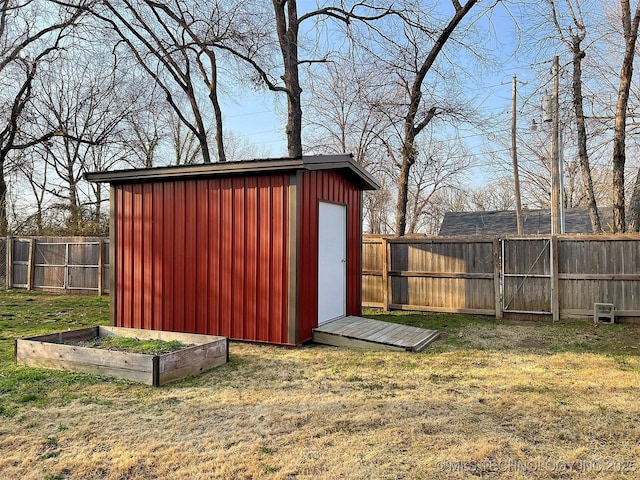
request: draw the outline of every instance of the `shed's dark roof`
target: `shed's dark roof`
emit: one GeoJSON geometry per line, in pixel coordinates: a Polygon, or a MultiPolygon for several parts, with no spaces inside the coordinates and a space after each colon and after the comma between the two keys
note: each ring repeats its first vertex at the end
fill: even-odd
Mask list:
{"type": "Polygon", "coordinates": [[[152,181],[184,179],[198,177],[220,177],[253,174],[263,174],[293,172],[301,170],[334,170],[339,171],[363,190],[374,190],[380,187],[379,183],[362,167],[354,161],[350,154],[336,155],[303,156],[298,158],[261,159],[203,164],[158,167],[141,169],[132,169],[86,173],[85,178],[90,181],[97,182],[122,183],[134,183],[152,181]]]}
{"type": "MultiPolygon", "coordinates": [[[[478,235],[517,235],[516,211],[481,211],[479,212],[446,212],[438,236],[478,235]]],[[[523,210],[523,233],[528,235],[543,234],[550,234],[551,228],[551,218],[549,208],[540,210],[523,210]]],[[[588,209],[566,209],[565,214],[565,232],[572,234],[588,234],[592,232],[588,209]]]]}

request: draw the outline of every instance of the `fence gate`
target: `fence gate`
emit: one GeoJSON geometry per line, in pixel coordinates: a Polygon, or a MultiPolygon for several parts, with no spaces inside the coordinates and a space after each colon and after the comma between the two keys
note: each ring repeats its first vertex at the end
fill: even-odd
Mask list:
{"type": "Polygon", "coordinates": [[[504,313],[551,315],[555,318],[554,307],[555,293],[553,287],[554,276],[553,271],[554,243],[551,238],[512,238],[502,240],[502,307],[504,313]]]}
{"type": "Polygon", "coordinates": [[[31,237],[29,238],[10,238],[8,242],[7,283],[10,288],[17,288],[74,291],[93,292],[100,294],[108,292],[109,278],[109,257],[108,240],[91,237],[85,239],[77,237],[69,238],[31,237]]]}

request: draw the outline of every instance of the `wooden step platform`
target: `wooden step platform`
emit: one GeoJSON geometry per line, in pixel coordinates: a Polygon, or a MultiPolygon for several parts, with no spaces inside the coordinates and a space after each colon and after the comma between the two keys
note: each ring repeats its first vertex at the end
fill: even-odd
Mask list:
{"type": "Polygon", "coordinates": [[[403,325],[382,321],[353,316],[348,316],[335,319],[321,325],[313,330],[313,340],[317,343],[336,346],[342,346],[367,349],[408,351],[419,352],[439,337],[438,331],[403,325]]]}

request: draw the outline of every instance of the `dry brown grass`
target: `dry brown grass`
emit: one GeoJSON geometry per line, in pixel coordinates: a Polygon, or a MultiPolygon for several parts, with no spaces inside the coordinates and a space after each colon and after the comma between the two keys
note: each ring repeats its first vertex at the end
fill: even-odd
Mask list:
{"type": "Polygon", "coordinates": [[[231,363],[199,376],[158,388],[84,375],[24,368],[12,364],[13,338],[107,322],[107,299],[5,292],[0,293],[0,479],[288,479],[438,479],[461,478],[508,479],[631,479],[640,478],[640,325],[595,326],[586,322],[534,323],[502,322],[480,317],[394,313],[387,319],[442,330],[442,339],[421,354],[369,352],[313,346],[296,349],[231,343],[231,363]]]}
{"type": "MultiPolygon", "coordinates": [[[[43,407],[28,406],[0,423],[0,470],[2,478],[145,479],[210,478],[334,479],[577,478],[631,479],[640,477],[640,360],[638,356],[583,353],[554,353],[537,348],[545,339],[535,337],[535,324],[523,334],[504,327],[481,330],[472,340],[472,347],[439,348],[421,354],[366,352],[317,346],[295,349],[231,343],[231,363],[197,377],[159,388],[114,381],[90,384],[74,384],[49,394],[52,401],[43,407]],[[525,340],[534,344],[520,348],[515,343],[525,340]]],[[[462,337],[471,336],[471,330],[460,332],[462,337]]]]}

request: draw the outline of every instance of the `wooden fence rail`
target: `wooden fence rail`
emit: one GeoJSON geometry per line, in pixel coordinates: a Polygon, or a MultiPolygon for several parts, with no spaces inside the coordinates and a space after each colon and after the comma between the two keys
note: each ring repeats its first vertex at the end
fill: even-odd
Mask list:
{"type": "Polygon", "coordinates": [[[84,293],[104,294],[109,293],[109,240],[101,237],[6,237],[6,288],[23,288],[28,290],[69,291],[84,293]]]}
{"type": "Polygon", "coordinates": [[[588,317],[593,315],[594,303],[610,303],[614,305],[617,317],[640,317],[640,235],[564,235],[549,237],[500,238],[480,237],[442,237],[398,238],[367,236],[363,237],[363,305],[379,308],[484,314],[510,318],[533,318],[588,317]]]}
{"type": "MultiPolygon", "coordinates": [[[[362,246],[362,289],[363,305],[382,308],[442,312],[454,312],[493,315],[499,318],[549,318],[592,317],[595,303],[609,303],[614,305],[616,317],[640,318],[640,235],[567,235],[548,237],[503,238],[483,237],[448,237],[396,238],[365,235],[362,246]]],[[[0,246],[4,248],[5,284],[8,288],[19,288],[104,294],[109,293],[110,264],[108,239],[97,237],[7,237],[0,246]]]]}

